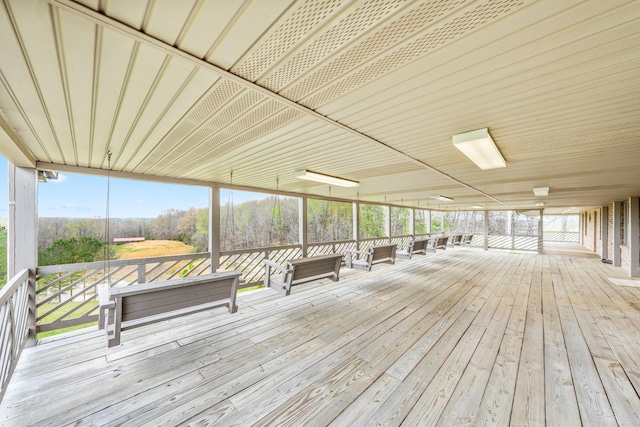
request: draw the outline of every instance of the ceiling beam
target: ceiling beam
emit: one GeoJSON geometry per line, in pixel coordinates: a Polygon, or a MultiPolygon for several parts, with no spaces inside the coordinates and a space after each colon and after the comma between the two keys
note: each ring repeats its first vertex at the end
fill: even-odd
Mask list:
{"type": "Polygon", "coordinates": [[[32,153],[25,147],[20,138],[10,125],[3,112],[0,109],[0,152],[5,158],[13,164],[19,167],[28,167],[35,168],[36,164],[36,160],[32,153]]]}
{"type": "Polygon", "coordinates": [[[258,91],[268,97],[342,130],[348,132],[382,148],[403,159],[439,175],[459,185],[482,195],[494,201],[507,207],[511,206],[487,193],[474,187],[447,174],[426,163],[384,143],[321,114],[228,71],[155,38],[92,9],[77,3],[72,0],[47,0],[52,6],[57,7],[88,19],[96,24],[112,30],[117,31],[147,45],[155,47],[169,55],[183,59],[197,66],[213,72],[222,77],[240,84],[252,90],[258,91]]]}

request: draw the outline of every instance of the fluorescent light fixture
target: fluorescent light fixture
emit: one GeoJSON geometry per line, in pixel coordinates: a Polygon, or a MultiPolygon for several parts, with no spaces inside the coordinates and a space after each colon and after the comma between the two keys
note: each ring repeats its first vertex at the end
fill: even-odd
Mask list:
{"type": "Polygon", "coordinates": [[[448,196],[439,195],[438,196],[434,196],[431,198],[436,199],[442,201],[453,201],[453,198],[447,197],[448,196]]]}
{"type": "Polygon", "coordinates": [[[549,192],[549,187],[539,187],[537,188],[533,188],[533,192],[535,196],[540,197],[544,197],[548,196],[549,192]]]}
{"type": "Polygon", "coordinates": [[[484,207],[480,205],[475,205],[471,207],[474,209],[481,209],[484,207]]]}
{"type": "Polygon", "coordinates": [[[545,205],[544,202],[537,202],[536,201],[535,206],[541,207],[545,205]]]}
{"type": "Polygon", "coordinates": [[[293,172],[296,178],[319,182],[327,184],[340,186],[347,187],[355,187],[359,186],[359,182],[319,173],[307,170],[301,170],[293,172]]]}
{"type": "Polygon", "coordinates": [[[464,133],[453,136],[453,145],[464,154],[482,170],[501,168],[506,167],[506,162],[494,142],[488,131],[488,127],[464,133]]]}

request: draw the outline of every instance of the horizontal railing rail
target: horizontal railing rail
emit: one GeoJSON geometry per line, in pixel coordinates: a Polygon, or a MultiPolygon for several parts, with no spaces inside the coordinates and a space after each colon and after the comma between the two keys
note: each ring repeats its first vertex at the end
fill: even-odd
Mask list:
{"type": "Polygon", "coordinates": [[[21,353],[29,337],[30,329],[29,321],[30,301],[30,273],[28,269],[24,269],[11,279],[0,291],[0,402],[1,402],[21,353]]]}

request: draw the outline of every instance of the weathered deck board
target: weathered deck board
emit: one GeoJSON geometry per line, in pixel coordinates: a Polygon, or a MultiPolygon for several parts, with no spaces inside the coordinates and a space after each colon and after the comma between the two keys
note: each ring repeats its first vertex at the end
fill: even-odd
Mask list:
{"type": "Polygon", "coordinates": [[[326,280],[298,286],[295,293],[286,298],[270,290],[239,296],[239,312],[233,315],[217,309],[126,332],[122,346],[107,350],[102,333],[88,331],[25,349],[0,409],[0,425],[22,426],[123,425],[331,425],[335,426],[404,425],[640,425],[640,289],[614,285],[607,278],[627,278],[624,270],[600,263],[598,258],[512,254],[461,248],[379,266],[373,273],[346,270],[339,283],[326,280]]]}

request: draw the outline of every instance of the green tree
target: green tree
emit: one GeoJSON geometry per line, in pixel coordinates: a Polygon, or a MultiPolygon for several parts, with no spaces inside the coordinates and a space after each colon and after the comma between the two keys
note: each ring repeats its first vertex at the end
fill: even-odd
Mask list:
{"type": "Polygon", "coordinates": [[[370,238],[381,237],[385,235],[384,229],[385,215],[383,207],[378,205],[360,204],[360,230],[362,238],[370,238]]]}
{"type": "Polygon", "coordinates": [[[61,239],[56,241],[49,247],[39,252],[38,259],[39,266],[87,262],[98,261],[105,258],[105,249],[107,245],[105,242],[91,237],[83,237],[81,238],[61,239]]]}

